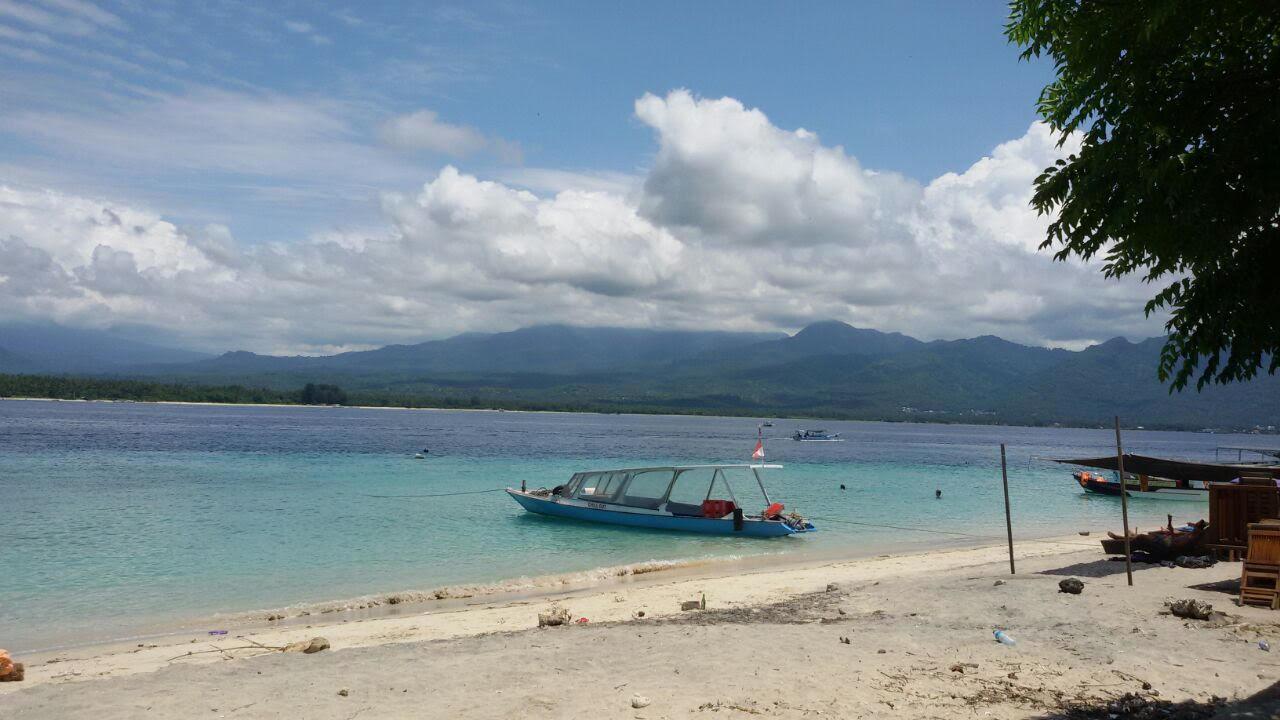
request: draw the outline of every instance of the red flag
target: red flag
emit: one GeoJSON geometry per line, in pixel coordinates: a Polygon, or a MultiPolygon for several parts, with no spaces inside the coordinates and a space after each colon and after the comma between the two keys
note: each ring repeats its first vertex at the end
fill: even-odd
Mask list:
{"type": "Polygon", "coordinates": [[[764,460],[765,456],[765,452],[762,439],[759,439],[751,456],[753,460],[764,460]]]}

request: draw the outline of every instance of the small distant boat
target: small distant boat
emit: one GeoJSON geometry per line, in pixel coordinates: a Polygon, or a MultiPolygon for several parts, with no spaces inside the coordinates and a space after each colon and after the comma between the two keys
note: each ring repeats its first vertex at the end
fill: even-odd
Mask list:
{"type": "Polygon", "coordinates": [[[767,421],[762,422],[760,426],[763,427],[773,427],[774,425],[772,421],[767,421]]]}
{"type": "Polygon", "coordinates": [[[638,468],[575,473],[566,484],[550,489],[531,490],[507,488],[506,492],[526,510],[539,514],[608,524],[719,535],[738,535],[750,537],[778,537],[816,531],[815,527],[795,512],[783,516],[784,505],[770,501],[761,476],[761,470],[781,468],[777,465],[703,465],[638,468]],[[758,514],[747,514],[739,504],[730,485],[730,475],[755,479],[768,507],[758,514]],[[701,498],[701,502],[682,502],[672,498],[701,498]]]}
{"type": "Polygon", "coordinates": [[[832,434],[823,429],[796,431],[791,438],[796,441],[823,442],[832,442],[841,441],[839,433],[832,434]]]}

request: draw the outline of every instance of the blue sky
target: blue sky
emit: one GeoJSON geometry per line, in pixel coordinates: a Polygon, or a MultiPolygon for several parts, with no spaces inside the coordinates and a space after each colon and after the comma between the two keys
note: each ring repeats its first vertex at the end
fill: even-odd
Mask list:
{"type": "MultiPolygon", "coordinates": [[[[145,106],[148,93],[272,93],[313,103],[331,102],[350,127],[355,142],[371,142],[375,127],[388,117],[427,107],[446,123],[466,125],[519,146],[523,167],[632,174],[650,161],[653,133],[632,118],[632,102],[643,93],[685,88],[707,97],[731,96],[766,111],[778,126],[814,130],[827,145],[841,145],[870,168],[898,171],[923,182],[945,171],[959,171],[1003,140],[1019,135],[1034,118],[1034,100],[1048,69],[1020,62],[1000,32],[1006,10],[1002,2],[842,3],[552,3],[539,6],[510,3],[359,3],[344,8],[310,3],[181,3],[0,0],[3,92],[22,110],[95,117],[145,106]]],[[[370,217],[368,197],[391,186],[408,189],[455,157],[427,151],[395,159],[370,185],[364,177],[288,178],[269,172],[229,172],[188,163],[170,167],[67,144],[65,136],[13,131],[1,134],[0,159],[37,177],[65,178],[67,187],[150,204],[180,220],[223,222],[244,240],[262,241],[370,217]]],[[[477,153],[466,161],[471,171],[496,174],[513,158],[477,153]]]]}
{"type": "Polygon", "coordinates": [[[1076,348],[1120,334],[1138,338],[1158,332],[1160,318],[1143,318],[1144,288],[1103,280],[1093,265],[1056,263],[1037,249],[1047,222],[1028,207],[1033,177],[1075,145],[1036,123],[1033,105],[1052,68],[1022,61],[1001,35],[1006,9],[1002,2],[392,3],[319,4],[149,0],[0,0],[0,311],[11,317],[96,327],[141,326],[196,348],[318,353],[549,322],[621,326],[788,330],[827,318],[934,339],[992,333],[1023,342],[1076,348]]]}

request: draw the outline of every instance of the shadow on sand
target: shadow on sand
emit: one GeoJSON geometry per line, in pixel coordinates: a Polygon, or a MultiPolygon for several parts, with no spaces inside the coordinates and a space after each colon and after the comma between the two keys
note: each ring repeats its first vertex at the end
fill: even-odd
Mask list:
{"type": "MultiPolygon", "coordinates": [[[[1122,558],[1117,560],[1103,559],[1088,562],[1078,563],[1060,568],[1041,571],[1036,574],[1096,578],[1125,574],[1125,565],[1122,558]]],[[[1150,564],[1134,562],[1132,567],[1135,572],[1160,566],[1150,564]]]]}
{"type": "Polygon", "coordinates": [[[1175,703],[1155,698],[1130,694],[1118,699],[1085,705],[1075,705],[1037,717],[1043,720],[1153,720],[1161,719],[1176,720],[1270,720],[1280,714],[1280,681],[1249,697],[1233,701],[1206,702],[1186,701],[1175,703]]]}

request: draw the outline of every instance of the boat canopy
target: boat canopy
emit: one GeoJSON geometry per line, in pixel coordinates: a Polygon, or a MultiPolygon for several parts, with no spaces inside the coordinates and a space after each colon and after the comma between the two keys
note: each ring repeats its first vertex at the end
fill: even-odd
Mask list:
{"type": "MultiPolygon", "coordinates": [[[[1280,466],[1236,465],[1209,463],[1166,459],[1126,453],[1124,457],[1124,469],[1127,474],[1142,475],[1186,482],[1230,482],[1246,474],[1265,473],[1274,478],[1280,478],[1280,466]]],[[[1117,456],[1111,455],[1096,458],[1054,459],[1054,462],[1117,471],[1117,456]]]]}
{"type": "Polygon", "coordinates": [[[729,471],[749,472],[757,483],[767,505],[770,501],[759,471],[763,469],[780,468],[780,465],[743,464],[739,465],[697,465],[650,467],[579,472],[573,475],[562,491],[563,496],[592,502],[653,510],[664,509],[675,514],[701,514],[702,503],[711,499],[717,488],[721,488],[729,500],[741,508],[729,482],[729,471]]]}

